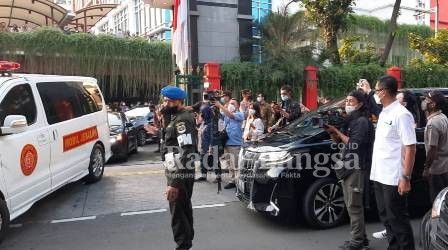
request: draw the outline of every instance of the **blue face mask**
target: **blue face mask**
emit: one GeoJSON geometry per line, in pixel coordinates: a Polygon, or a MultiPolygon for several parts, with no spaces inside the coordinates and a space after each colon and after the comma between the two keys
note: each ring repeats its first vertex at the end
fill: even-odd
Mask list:
{"type": "Polygon", "coordinates": [[[222,98],[221,96],[220,101],[221,104],[225,104],[225,100],[223,96],[222,98]]]}
{"type": "Polygon", "coordinates": [[[281,97],[282,101],[286,101],[289,100],[289,96],[283,95],[281,97]]]}

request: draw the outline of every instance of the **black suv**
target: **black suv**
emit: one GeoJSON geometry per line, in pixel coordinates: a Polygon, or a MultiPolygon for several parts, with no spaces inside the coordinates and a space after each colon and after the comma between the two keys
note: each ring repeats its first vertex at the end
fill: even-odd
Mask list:
{"type": "MultiPolygon", "coordinates": [[[[342,223],[346,216],[346,210],[344,202],[342,189],[332,169],[334,163],[332,156],[339,151],[326,132],[315,121],[322,119],[322,114],[340,114],[345,105],[345,97],[332,103],[320,108],[315,112],[308,113],[284,128],[266,137],[262,142],[242,149],[239,156],[239,164],[240,173],[237,185],[237,198],[246,203],[249,209],[275,216],[281,217],[288,222],[295,222],[301,217],[311,226],[317,228],[328,228],[336,226],[342,223]]],[[[423,167],[425,159],[424,136],[424,128],[416,128],[417,141],[417,151],[415,165],[412,177],[412,189],[408,201],[412,211],[426,211],[430,206],[428,187],[426,182],[422,177],[423,167]]],[[[437,90],[448,96],[448,89],[433,88],[425,89],[408,89],[420,98],[426,92],[437,90]]],[[[371,208],[375,208],[375,200],[373,194],[373,187],[370,191],[369,202],[371,208]]],[[[338,122],[337,116],[326,117],[332,122],[338,122]]]]}

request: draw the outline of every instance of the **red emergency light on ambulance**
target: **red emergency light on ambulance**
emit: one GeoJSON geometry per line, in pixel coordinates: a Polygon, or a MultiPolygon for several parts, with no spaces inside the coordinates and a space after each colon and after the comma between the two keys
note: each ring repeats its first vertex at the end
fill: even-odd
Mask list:
{"type": "Polygon", "coordinates": [[[107,112],[103,97],[95,79],[86,77],[14,74],[13,71],[20,69],[20,64],[12,62],[0,61],[0,217],[0,241],[5,237],[10,221],[27,211],[34,203],[68,183],[84,178],[89,182],[99,181],[102,177],[106,160],[110,157],[110,141],[107,112]]]}

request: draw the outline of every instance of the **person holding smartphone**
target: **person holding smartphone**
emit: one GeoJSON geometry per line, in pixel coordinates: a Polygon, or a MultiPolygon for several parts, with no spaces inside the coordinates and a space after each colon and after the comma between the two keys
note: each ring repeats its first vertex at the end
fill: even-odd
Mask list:
{"type": "Polygon", "coordinates": [[[365,94],[365,98],[366,102],[365,104],[370,113],[376,116],[377,117],[379,117],[379,115],[382,110],[382,105],[380,101],[380,99],[371,88],[369,82],[365,79],[360,79],[358,83],[356,84],[357,88],[357,90],[361,91],[365,94]]]}

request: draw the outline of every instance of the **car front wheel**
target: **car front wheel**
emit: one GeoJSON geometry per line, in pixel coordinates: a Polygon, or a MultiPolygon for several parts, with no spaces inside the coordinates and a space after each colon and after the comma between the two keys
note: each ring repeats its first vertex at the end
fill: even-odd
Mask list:
{"type": "Polygon", "coordinates": [[[146,143],[146,131],[144,130],[140,130],[137,135],[138,145],[139,146],[144,146],[146,143]]]}
{"type": "Polygon", "coordinates": [[[343,222],[346,217],[346,210],[342,188],[335,178],[324,178],[316,181],[311,185],[305,195],[303,205],[304,217],[309,225],[315,228],[323,229],[335,227],[343,222]]]}

